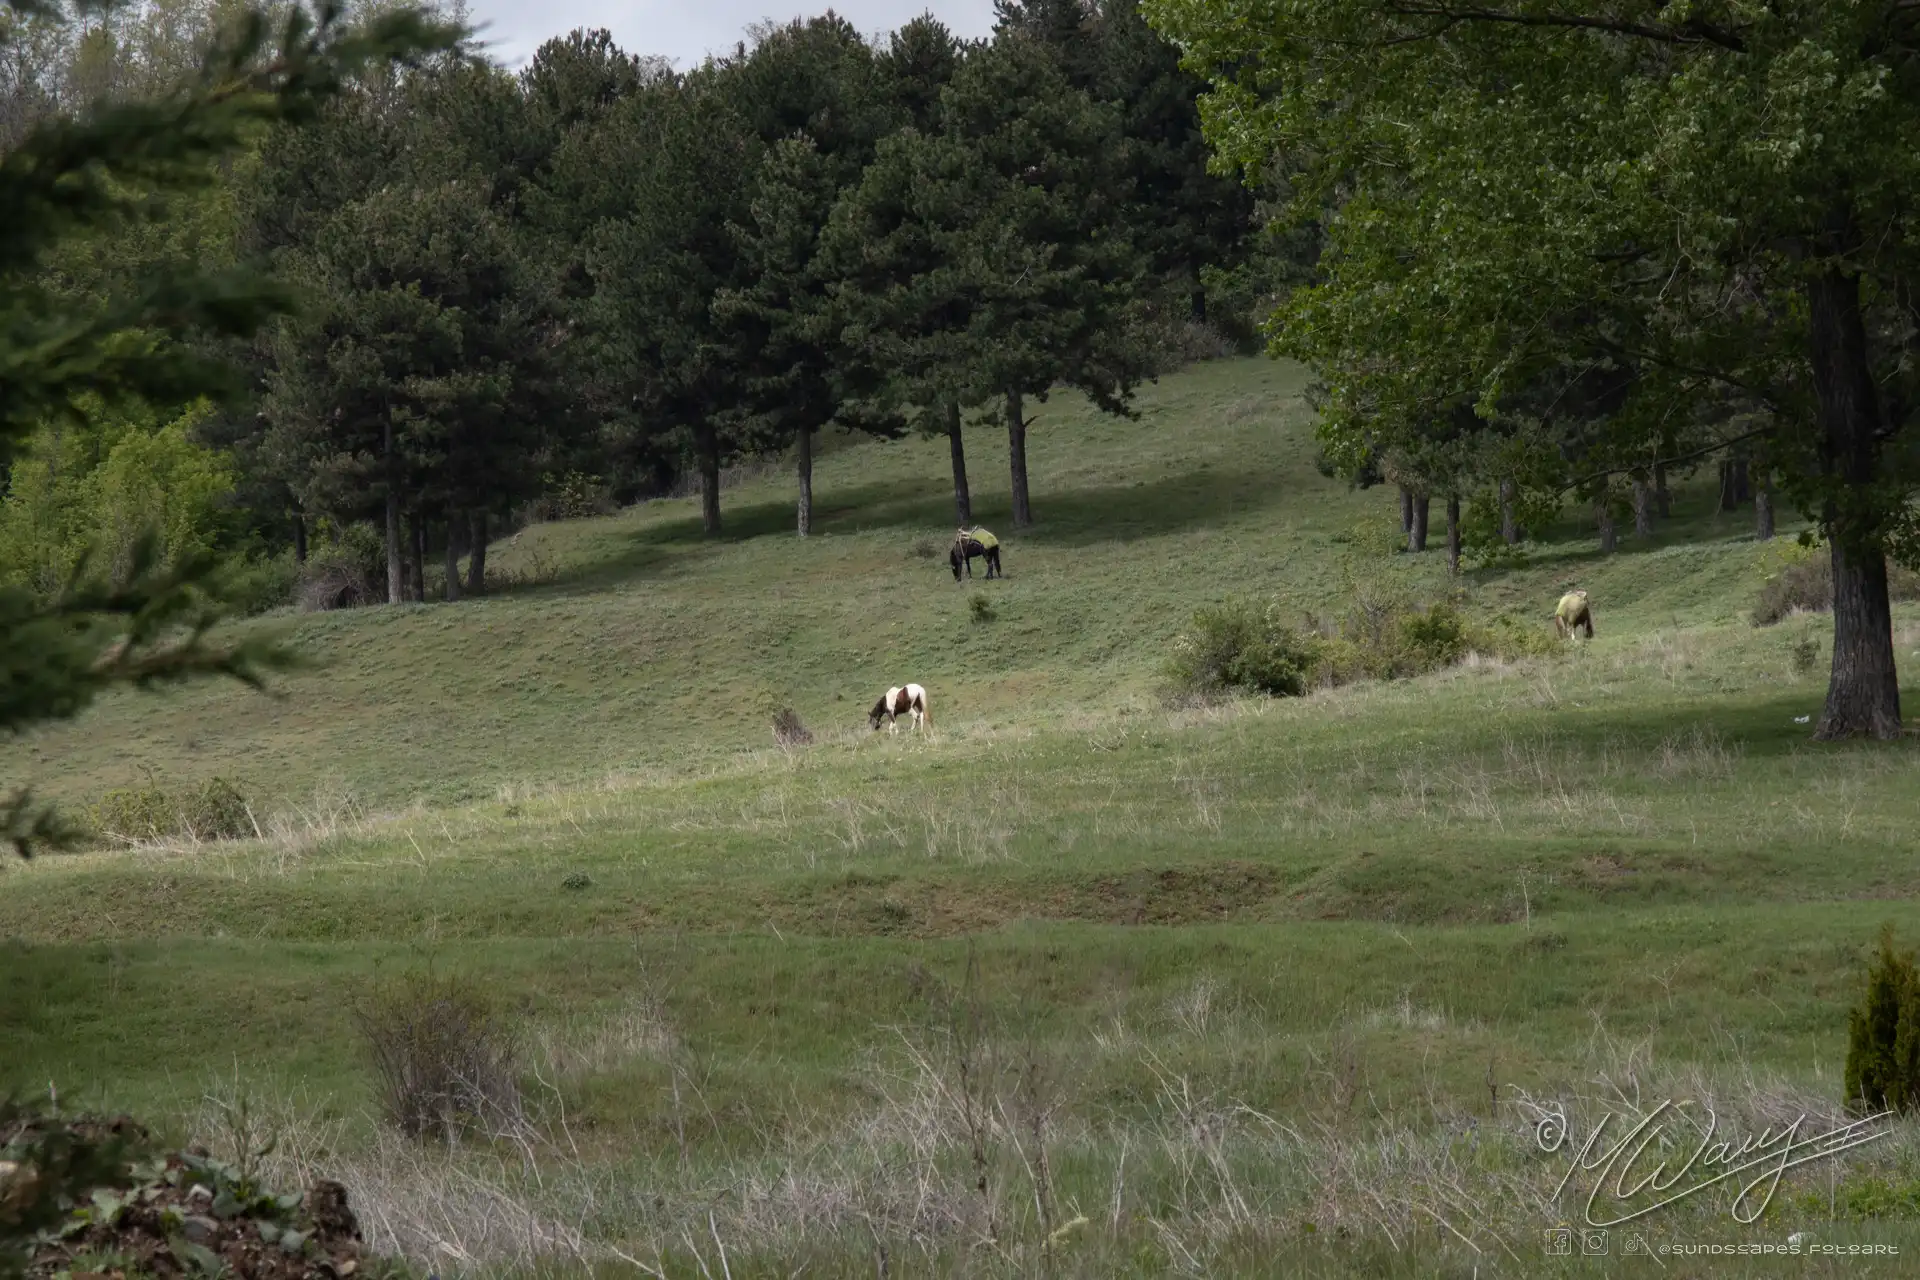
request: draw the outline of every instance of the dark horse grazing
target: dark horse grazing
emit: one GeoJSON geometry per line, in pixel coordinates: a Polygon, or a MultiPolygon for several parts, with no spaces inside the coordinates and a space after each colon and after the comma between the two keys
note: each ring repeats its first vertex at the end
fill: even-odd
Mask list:
{"type": "Polygon", "coordinates": [[[986,557],[987,578],[1005,577],[1001,568],[999,543],[996,537],[983,528],[977,528],[971,531],[960,529],[950,549],[950,564],[956,582],[961,581],[963,565],[967,578],[971,577],[971,560],[976,557],[986,557]]]}

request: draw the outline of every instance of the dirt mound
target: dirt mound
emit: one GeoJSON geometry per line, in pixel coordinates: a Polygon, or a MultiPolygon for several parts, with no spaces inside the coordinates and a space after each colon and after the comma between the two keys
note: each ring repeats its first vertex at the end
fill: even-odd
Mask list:
{"type": "Polygon", "coordinates": [[[152,1160],[138,1158],[147,1134],[130,1120],[36,1118],[0,1135],[0,1146],[26,1157],[0,1163],[0,1180],[28,1195],[39,1178],[33,1159],[81,1143],[123,1142],[131,1155],[108,1175],[68,1182],[59,1219],[37,1233],[29,1246],[28,1277],[122,1280],[129,1276],[237,1280],[340,1280],[391,1276],[396,1265],[368,1255],[342,1185],[319,1180],[303,1195],[275,1195],[258,1187],[244,1172],[197,1149],[152,1160]]]}

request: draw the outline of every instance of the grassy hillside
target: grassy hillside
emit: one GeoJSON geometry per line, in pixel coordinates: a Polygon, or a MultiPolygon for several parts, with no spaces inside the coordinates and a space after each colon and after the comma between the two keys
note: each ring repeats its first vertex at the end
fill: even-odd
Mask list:
{"type": "MultiPolygon", "coordinates": [[[[1383,558],[1376,549],[1393,531],[1393,498],[1386,490],[1353,491],[1314,472],[1314,444],[1297,368],[1254,359],[1199,367],[1144,391],[1138,422],[1103,417],[1073,396],[1041,405],[1030,448],[1038,525],[1015,536],[1007,516],[1004,432],[976,427],[969,438],[977,519],[1005,537],[1007,580],[954,585],[943,556],[952,510],[944,439],[841,448],[818,464],[815,538],[792,537],[792,478],[780,473],[726,493],[724,538],[702,538],[695,501],[657,501],[610,518],[533,527],[493,550],[494,564],[533,585],[485,602],[376,609],[297,618],[295,639],[323,668],[287,682],[279,704],[229,686],[200,686],[166,701],[122,695],[69,725],[0,751],[0,773],[33,777],[52,794],[83,799],[154,773],[184,783],[216,772],[281,803],[305,803],[324,780],[377,805],[482,798],[504,784],[596,780],[609,772],[720,759],[768,743],[771,703],[791,705],[814,728],[854,731],[879,691],[910,679],[929,686],[941,727],[958,731],[1040,722],[1036,713],[1142,705],[1169,640],[1198,605],[1234,594],[1277,595],[1304,609],[1336,601],[1346,573],[1401,578],[1417,590],[1443,584],[1442,556],[1383,558]],[[969,598],[989,591],[999,620],[973,623],[969,598]]],[[[1478,586],[1485,605],[1542,622],[1567,582],[1592,590],[1603,644],[1662,626],[1735,622],[1749,605],[1765,558],[1744,515],[1719,516],[1698,492],[1656,544],[1601,561],[1583,536],[1523,573],[1496,575],[1478,586]]]]}
{"type": "MultiPolygon", "coordinates": [[[[671,1274],[774,1274],[1051,1274],[1598,1275],[1634,1261],[1544,1257],[1540,1229],[1578,1216],[1532,1126],[1552,1102],[1589,1124],[1608,1108],[1691,1097],[1741,1125],[1833,1113],[1861,957],[1884,919],[1920,937],[1920,755],[1912,742],[1825,747],[1807,741],[1825,681],[1790,658],[1825,618],[1754,630],[1743,616],[1774,552],[1691,488],[1657,539],[1600,559],[1580,528],[1557,529],[1530,567],[1473,576],[1474,609],[1544,621],[1564,585],[1593,593],[1599,638],[1550,658],[1204,711],[1164,711],[1151,694],[1168,643],[1198,604],[1245,592],[1325,609],[1361,580],[1440,589],[1442,554],[1390,555],[1394,500],[1319,477],[1296,371],[1256,360],[1195,368],[1148,390],[1138,423],[1051,403],[1032,436],[1037,528],[1008,528],[997,436],[971,439],[979,518],[1006,539],[1007,581],[960,586],[916,545],[948,533],[945,442],[850,446],[823,458],[815,484],[823,537],[794,539],[783,477],[728,491],[726,538],[705,542],[686,502],[529,530],[494,554],[533,584],[488,601],[299,619],[300,642],[328,664],[273,703],[228,688],[112,702],[0,759],[74,799],[141,777],[235,776],[282,817],[271,840],[56,858],[0,875],[0,1080],[142,1110],[232,1150],[274,1133],[277,1174],[344,1173],[383,1241],[447,1268],[637,1259],[671,1274]],[[522,1038],[526,1114],[452,1153],[383,1134],[357,1011],[423,971],[479,982],[522,1038]],[[881,689],[910,678],[930,687],[938,731],[926,740],[868,734],[862,713],[881,689]],[[771,747],[767,711],[791,703],[822,739],[793,753],[771,747]]],[[[1818,1240],[1899,1246],[1898,1256],[1674,1261],[1662,1274],[1900,1275],[1920,1247],[1920,1133],[1907,1128],[1862,1154],[1797,1170],[1753,1227],[1708,1193],[1647,1219],[1648,1241],[1818,1240]]],[[[1898,608],[1902,659],[1920,648],[1920,615],[1898,608]]]]}

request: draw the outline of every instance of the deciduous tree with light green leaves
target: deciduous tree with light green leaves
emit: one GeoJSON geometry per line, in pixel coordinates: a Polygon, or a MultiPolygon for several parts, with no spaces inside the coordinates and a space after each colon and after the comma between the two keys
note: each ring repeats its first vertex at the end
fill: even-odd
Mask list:
{"type": "Polygon", "coordinates": [[[1829,540],[1835,587],[1833,666],[1818,738],[1893,737],[1902,731],[1885,566],[1920,550],[1914,503],[1920,468],[1914,421],[1920,402],[1920,154],[1911,143],[1920,133],[1920,11],[1897,0],[1616,0],[1576,4],[1563,0],[1146,0],[1150,19],[1185,48],[1189,66],[1213,81],[1203,115],[1221,159],[1256,175],[1284,155],[1299,216],[1331,210],[1324,282],[1283,311],[1276,347],[1298,354],[1365,353],[1376,385],[1412,403],[1446,394],[1469,396],[1489,421],[1512,395],[1556,375],[1614,363],[1640,371],[1630,390],[1586,441],[1596,472],[1570,478],[1584,487],[1670,459],[1627,456],[1660,439],[1660,421],[1726,421],[1729,399],[1758,411],[1708,444],[1752,444],[1829,540]]]}
{"type": "MultiPolygon", "coordinates": [[[[235,389],[229,370],[187,343],[196,334],[245,334],[290,303],[285,289],[255,272],[212,270],[180,261],[138,274],[100,297],[59,288],[45,270],[66,244],[166,216],[167,198],[203,192],[216,180],[220,163],[263,127],[297,123],[356,66],[448,43],[454,35],[406,9],[351,28],[331,0],[315,11],[287,9],[276,31],[262,12],[250,11],[208,55],[199,74],[162,96],[105,102],[77,116],[55,115],[25,130],[0,157],[0,465],[32,432],[59,421],[83,426],[108,413],[176,408],[235,389]]],[[[0,587],[0,733],[74,715],[103,689],[120,682],[146,686],[215,672],[258,682],[261,671],[285,655],[260,638],[216,646],[206,640],[221,611],[209,590],[213,566],[204,555],[186,554],[163,563],[151,534],[129,548],[121,574],[77,573],[51,603],[26,587],[0,587]]],[[[60,834],[56,820],[20,791],[0,809],[0,835],[24,854],[33,842],[60,834]]],[[[58,17],[37,0],[2,0],[7,17],[58,17]]],[[[0,23],[0,55],[18,26],[0,23]]]]}

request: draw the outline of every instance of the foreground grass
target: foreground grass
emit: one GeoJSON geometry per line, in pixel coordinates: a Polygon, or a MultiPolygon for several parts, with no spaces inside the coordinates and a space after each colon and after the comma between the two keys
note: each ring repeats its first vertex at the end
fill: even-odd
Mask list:
{"type": "MultiPolygon", "coordinates": [[[[994,624],[967,621],[968,596],[912,546],[944,528],[938,454],[915,445],[854,449],[823,466],[822,492],[874,490],[800,546],[770,483],[733,499],[731,540],[700,545],[674,505],[528,532],[504,557],[544,554],[546,586],[455,609],[383,609],[302,624],[334,669],[275,707],[211,689],[156,707],[120,700],[33,746],[74,765],[59,784],[77,797],[122,780],[147,753],[182,752],[176,777],[225,769],[270,795],[268,840],[45,859],[0,881],[0,1086],[56,1083],[63,1099],[137,1109],[234,1152],[261,1149],[277,1176],[346,1175],[377,1239],[438,1267],[654,1269],[673,1275],[1006,1274],[1597,1275],[1654,1262],[1545,1257],[1540,1232],[1580,1212],[1533,1125],[1558,1106],[1583,1127],[1608,1110],[1693,1098],[1745,1128],[1833,1114],[1861,957],[1884,920],[1915,936],[1920,757],[1913,743],[1827,747],[1806,740],[1824,679],[1793,656],[1824,619],[1755,631],[1741,617],[1770,555],[1714,514],[1681,515],[1655,545],[1597,561],[1568,530],[1527,568],[1475,578],[1475,609],[1535,617],[1567,581],[1595,593],[1601,638],[1557,656],[1281,701],[1168,713],[1150,695],[1157,660],[1192,606],[1236,591],[1277,592],[1321,608],[1357,580],[1436,590],[1437,560],[1369,551],[1391,502],[1321,480],[1286,369],[1243,364],[1168,379],[1144,424],[1106,424],[1068,410],[1037,464],[1041,528],[1010,543],[994,624]],[[522,1035],[524,1107],[452,1151],[386,1136],[355,1013],[399,974],[464,974],[499,1000],[522,1035]],[[939,731],[924,739],[867,734],[858,719],[873,689],[909,677],[932,685],[939,731]],[[765,748],[764,698],[796,704],[821,740],[794,753],[765,748]]],[[[1870,1150],[1794,1171],[1755,1226],[1734,1223],[1727,1195],[1701,1195],[1647,1220],[1647,1242],[1817,1240],[1899,1246],[1902,1257],[1669,1259],[1662,1274],[1905,1275],[1920,1244],[1920,1136],[1904,1128],[1870,1150]]],[[[1900,610],[1901,656],[1920,646],[1920,617],[1900,610]]]]}

